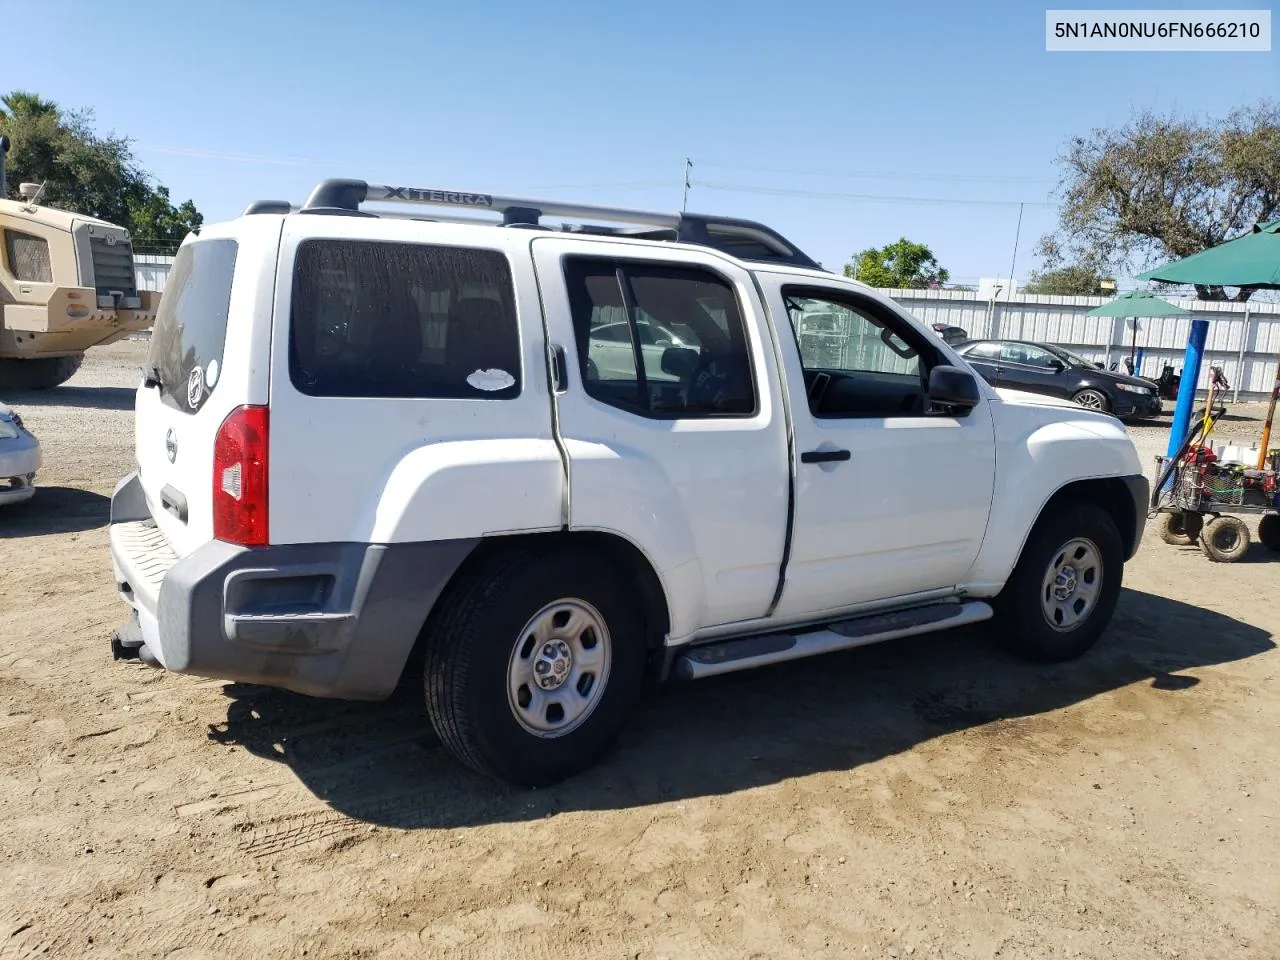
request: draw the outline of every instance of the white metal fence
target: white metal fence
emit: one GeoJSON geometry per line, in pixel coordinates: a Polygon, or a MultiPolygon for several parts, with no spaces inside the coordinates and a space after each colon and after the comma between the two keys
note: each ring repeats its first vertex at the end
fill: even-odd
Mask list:
{"type": "MultiPolygon", "coordinates": [[[[1017,293],[1010,301],[980,299],[976,293],[964,291],[891,289],[883,291],[925,324],[944,323],[965,329],[972,338],[1023,339],[1057,344],[1107,365],[1129,356],[1135,335],[1135,321],[1131,319],[1089,317],[1088,311],[1106,302],[1109,298],[1043,296],[1017,293]]],[[[1138,375],[1157,379],[1166,363],[1180,371],[1193,318],[1205,318],[1210,322],[1199,388],[1207,388],[1210,365],[1221,366],[1238,400],[1261,400],[1270,395],[1280,352],[1280,303],[1240,303],[1170,300],[1191,312],[1190,316],[1136,320],[1136,347],[1143,354],[1138,375]]]]}
{"type": "Polygon", "coordinates": [[[137,286],[139,290],[163,292],[168,274],[174,261],[174,257],[143,254],[135,254],[135,269],[137,286]]]}
{"type": "MultiPolygon", "coordinates": [[[[1011,299],[987,299],[972,291],[889,289],[883,291],[925,324],[944,323],[965,329],[972,338],[1012,338],[1055,343],[1109,366],[1129,355],[1135,336],[1135,320],[1090,317],[1085,314],[1109,298],[1045,296],[1018,293],[1011,299]]],[[[1190,316],[1136,320],[1136,347],[1142,354],[1138,375],[1158,379],[1166,363],[1180,371],[1193,317],[1211,320],[1198,389],[1207,389],[1210,364],[1220,366],[1231,383],[1235,400],[1263,400],[1271,393],[1280,347],[1280,304],[1272,302],[1244,303],[1172,300],[1192,312],[1190,316]]],[[[139,254],[135,259],[139,289],[163,291],[173,257],[139,254]]]]}

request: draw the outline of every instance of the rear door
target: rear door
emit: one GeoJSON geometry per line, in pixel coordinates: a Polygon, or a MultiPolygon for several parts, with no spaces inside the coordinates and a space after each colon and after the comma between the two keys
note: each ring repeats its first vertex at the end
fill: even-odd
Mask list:
{"type": "Polygon", "coordinates": [[[576,371],[557,403],[559,426],[570,462],[570,522],[573,529],[613,531],[633,541],[648,554],[680,599],[673,603],[673,634],[680,636],[710,626],[765,616],[776,592],[787,527],[788,453],[785,416],[775,356],[766,337],[767,326],[749,273],[730,261],[693,250],[539,237],[532,243],[551,344],[565,351],[568,369],[576,371]]]}
{"type": "Polygon", "coordinates": [[[1033,344],[1018,342],[1007,342],[1003,344],[1000,366],[1000,385],[1013,389],[1061,397],[1070,397],[1072,379],[1066,372],[1062,363],[1048,351],[1033,344]]]}
{"type": "Polygon", "coordinates": [[[978,343],[968,349],[964,350],[962,354],[967,362],[991,385],[997,385],[1001,373],[1000,360],[1002,348],[999,342],[986,341],[978,343]]]}
{"type": "Polygon", "coordinates": [[[135,454],[150,513],[179,557],[212,539],[212,464],[214,439],[225,416],[238,405],[265,401],[266,369],[254,365],[255,314],[266,307],[261,319],[262,337],[269,336],[271,278],[280,218],[249,218],[193,235],[178,251],[158,311],[146,363],[150,377],[136,390],[135,454]]]}

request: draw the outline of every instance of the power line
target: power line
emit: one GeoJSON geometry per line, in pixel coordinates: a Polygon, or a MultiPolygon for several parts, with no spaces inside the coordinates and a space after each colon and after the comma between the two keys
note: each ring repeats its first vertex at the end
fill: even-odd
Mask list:
{"type": "Polygon", "coordinates": [[[932,174],[804,168],[793,168],[739,164],[728,164],[699,161],[700,166],[713,168],[762,172],[789,175],[822,176],[849,178],[940,181],[951,182],[1029,183],[1050,184],[1058,182],[1051,179],[1030,177],[968,174],[932,174]]]}
{"type": "Polygon", "coordinates": [[[274,165],[295,166],[305,166],[322,165],[331,161],[296,157],[243,154],[195,148],[186,148],[141,144],[136,144],[135,148],[141,152],[155,153],[239,162],[274,165]]]}
{"type": "Polygon", "coordinates": [[[827,200],[858,202],[901,203],[1002,206],[1011,207],[1033,207],[1056,208],[1057,204],[1046,201],[994,200],[965,198],[946,198],[873,194],[856,194],[739,184],[727,184],[695,180],[694,185],[711,190],[827,200]]]}

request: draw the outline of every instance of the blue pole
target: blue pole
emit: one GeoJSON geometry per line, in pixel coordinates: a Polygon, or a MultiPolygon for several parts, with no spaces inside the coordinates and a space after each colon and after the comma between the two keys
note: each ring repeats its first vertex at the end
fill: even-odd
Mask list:
{"type": "Polygon", "coordinates": [[[1199,380],[1202,357],[1207,337],[1209,323],[1208,319],[1193,319],[1186,349],[1172,425],[1166,455],[1171,458],[1177,451],[1188,431],[1195,401],[1196,386],[1199,380]]]}

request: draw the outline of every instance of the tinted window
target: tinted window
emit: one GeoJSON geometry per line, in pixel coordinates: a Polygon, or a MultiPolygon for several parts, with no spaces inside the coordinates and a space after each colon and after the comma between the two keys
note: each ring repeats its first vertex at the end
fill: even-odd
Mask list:
{"type": "Polygon", "coordinates": [[[11,274],[19,281],[52,283],[51,263],[48,242],[44,239],[8,229],[5,233],[7,258],[11,274]]]}
{"type": "Polygon", "coordinates": [[[218,384],[220,377],[232,284],[238,247],[234,239],[197,240],[179,249],[166,283],[151,337],[148,363],[158,373],[162,401],[184,412],[196,412],[218,384]]]}
{"type": "Polygon", "coordinates": [[[295,268],[290,330],[290,377],[297,390],[312,396],[504,399],[519,395],[521,381],[520,342],[511,272],[506,256],[496,251],[416,244],[361,241],[309,240],[300,244],[295,268]]]}
{"type": "Polygon", "coordinates": [[[999,359],[1001,352],[1001,345],[997,343],[980,343],[965,351],[964,355],[969,358],[983,360],[994,360],[999,359]]]}
{"type": "Polygon", "coordinates": [[[580,368],[587,393],[603,402],[647,417],[737,416],[754,414],[756,402],[745,327],[733,287],[716,274],[702,269],[571,258],[566,261],[565,273],[572,309],[580,368]]]}
{"type": "Polygon", "coordinates": [[[1002,357],[1005,362],[1044,367],[1049,367],[1055,358],[1046,350],[1029,344],[1017,343],[1007,343],[1003,345],[1002,357]]]}

